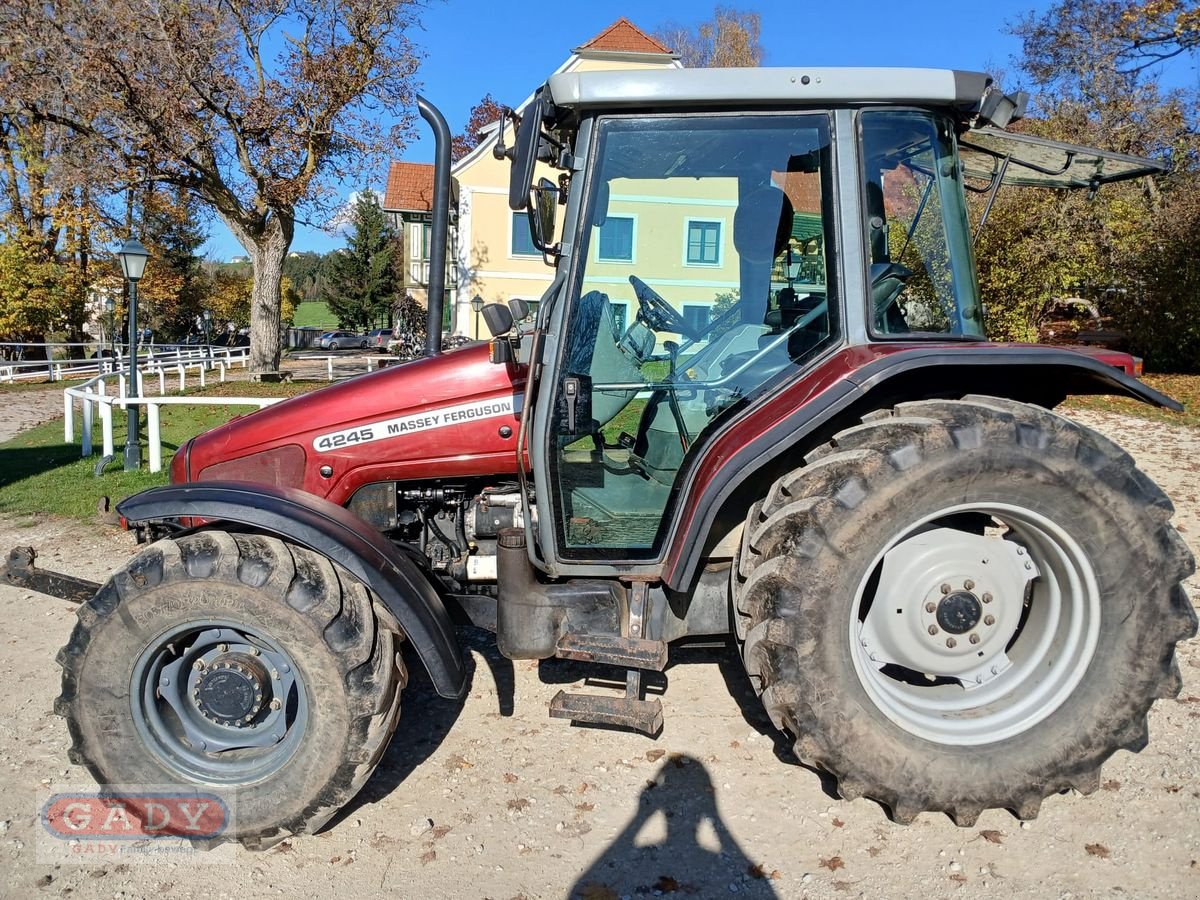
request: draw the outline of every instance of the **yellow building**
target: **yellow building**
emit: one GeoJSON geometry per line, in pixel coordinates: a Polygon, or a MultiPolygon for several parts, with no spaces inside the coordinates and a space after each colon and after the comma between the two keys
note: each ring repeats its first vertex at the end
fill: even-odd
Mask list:
{"type": "MultiPolygon", "coordinates": [[[[551,281],[552,270],[533,247],[525,214],[511,212],[507,203],[510,163],[492,156],[498,130],[493,128],[473,151],[455,164],[452,171],[459,184],[456,291],[450,322],[453,331],[476,337],[476,318],[469,303],[476,294],[491,303],[519,297],[536,303],[551,281]]],[[[615,304],[634,302],[628,274],[654,280],[656,272],[642,269],[647,261],[630,259],[637,242],[632,228],[654,228],[659,205],[644,196],[626,199],[614,193],[609,226],[594,252],[613,253],[597,276],[612,282],[609,294],[615,304]]],[[[623,18],[574,50],[557,72],[681,67],[676,54],[623,18]]],[[[705,223],[726,222],[732,215],[733,195],[729,198],[696,198],[694,267],[707,282],[720,281],[736,288],[736,269],[727,277],[721,272],[730,240],[727,225],[716,227],[705,223]]],[[[511,126],[506,126],[505,145],[512,146],[514,137],[511,126]]],[[[547,167],[536,175],[557,176],[547,167]]]]}

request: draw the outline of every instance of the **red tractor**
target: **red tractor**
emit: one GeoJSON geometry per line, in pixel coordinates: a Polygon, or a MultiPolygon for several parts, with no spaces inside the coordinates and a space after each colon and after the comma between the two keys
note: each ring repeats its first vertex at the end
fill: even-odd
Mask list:
{"type": "Polygon", "coordinates": [[[964,826],[993,806],[1030,818],[1053,792],[1095,790],[1102,763],[1119,748],[1143,748],[1150,704],[1180,691],[1175,643],[1196,633],[1197,619],[1182,586],[1194,559],[1170,523],[1172,504],[1116,444],[1052,411],[1068,394],[1111,393],[1180,408],[1136,379],[1131,356],[985,341],[964,188],[994,192],[1006,183],[1097,189],[1105,182],[1157,172],[1158,164],[1005,132],[1024,106],[981,74],[932,70],[762,69],[556,74],[516,116],[509,197],[554,273],[529,328],[525,302],[483,310],[493,341],[439,352],[450,175],[445,120],[421,102],[438,138],[427,357],[340,383],[235,420],[186,443],[173,459],[171,485],[129,497],[118,510],[146,547],[87,600],[60,660],[72,758],[105,784],[196,784],[236,793],[236,838],[253,847],[320,827],[365,784],[395,729],[406,675],[397,648],[407,638],[440,696],[462,697],[466,684],[456,621],[490,628],[508,659],[580,659],[624,671],[624,695],[558,694],[551,716],[658,732],[662,702],[644,697],[642,674],[664,669],[672,641],[728,635],[774,724],[791,736],[799,759],[835,775],[842,797],[874,797],[904,823],[923,811],[942,811],[964,826]],[[537,163],[559,170],[557,181],[534,178],[537,163]]]}

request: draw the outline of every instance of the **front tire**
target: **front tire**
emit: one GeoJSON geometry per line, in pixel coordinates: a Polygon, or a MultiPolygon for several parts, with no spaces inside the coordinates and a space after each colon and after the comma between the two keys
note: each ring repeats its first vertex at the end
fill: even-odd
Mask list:
{"type": "Polygon", "coordinates": [[[71,762],[85,765],[101,785],[194,785],[233,796],[234,830],[220,839],[236,839],[251,848],[267,846],[290,834],[315,832],[361,788],[381,758],[396,724],[405,673],[398,651],[399,633],[394,621],[378,616],[366,587],[321,555],[267,536],[207,531],[151,544],[112,577],[81,610],[69,642],[58,655],[64,678],[54,711],[66,718],[72,741],[71,762]]]}
{"type": "Polygon", "coordinates": [[[868,796],[888,805],[897,821],[909,822],[921,811],[945,811],[960,825],[971,825],[984,809],[1000,806],[1032,819],[1045,796],[1071,787],[1085,794],[1098,787],[1101,764],[1118,749],[1140,750],[1148,740],[1146,712],[1156,698],[1175,697],[1181,686],[1174,644],[1196,633],[1196,616],[1180,583],[1194,570],[1193,558],[1169,521],[1174,507],[1112,442],[1045,409],[993,398],[908,403],[873,414],[806,458],[806,466],[777,481],[766,499],[751,509],[733,576],[735,617],[747,668],[774,723],[794,736],[798,757],[837,776],[842,797],[868,796]]]}

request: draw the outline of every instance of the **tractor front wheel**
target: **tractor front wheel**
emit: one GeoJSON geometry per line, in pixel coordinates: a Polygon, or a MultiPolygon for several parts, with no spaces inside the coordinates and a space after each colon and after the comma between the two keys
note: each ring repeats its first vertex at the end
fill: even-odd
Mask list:
{"type": "Polygon", "coordinates": [[[971,825],[984,809],[1001,806],[1031,819],[1047,795],[1071,788],[1086,794],[1098,786],[1101,764],[1118,749],[1140,750],[1147,742],[1147,711],[1156,698],[1175,697],[1181,686],[1174,645],[1196,631],[1196,615],[1180,583],[1194,570],[1193,558],[1169,521],[1173,509],[1167,497],[1112,442],[1048,410],[994,398],[909,403],[877,413],[808,456],[805,466],[776,482],[765,500],[751,508],[733,578],[735,613],[746,666],[774,722],[793,736],[798,757],[837,776],[843,797],[868,796],[888,805],[897,821],[909,821],[921,811],[945,811],[960,825],[971,825]]]}
{"type": "Polygon", "coordinates": [[[82,609],[68,645],[58,654],[64,677],[55,710],[66,718],[72,739],[71,762],[86,765],[100,785],[189,785],[232,799],[232,831],[219,837],[264,847],[290,834],[315,831],[361,788],[381,757],[396,724],[405,673],[398,652],[399,630],[386,614],[378,615],[366,587],[323,556],[271,537],[207,531],[151,544],[114,575],[82,609]]]}

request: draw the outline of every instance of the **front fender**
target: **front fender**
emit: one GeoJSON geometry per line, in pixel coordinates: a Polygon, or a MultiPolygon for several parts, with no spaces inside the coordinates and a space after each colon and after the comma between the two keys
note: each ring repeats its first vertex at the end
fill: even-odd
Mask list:
{"type": "Polygon", "coordinates": [[[357,577],[381,599],[411,641],[438,694],[451,700],[465,697],[467,686],[464,662],[449,615],[432,585],[419,568],[378,532],[349,511],[326,500],[297,489],[238,482],[215,481],[174,485],[146,490],[117,504],[118,513],[132,525],[189,517],[247,525],[322,554],[357,577]]]}

